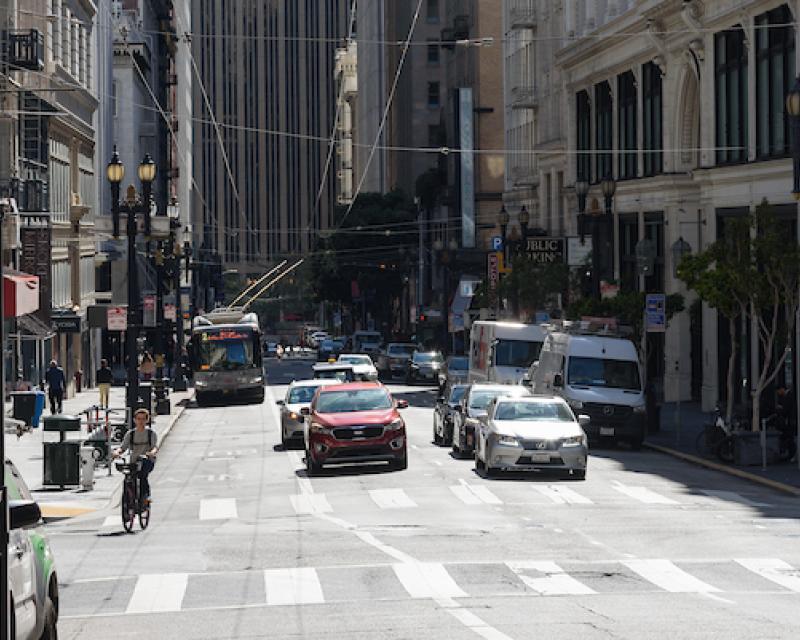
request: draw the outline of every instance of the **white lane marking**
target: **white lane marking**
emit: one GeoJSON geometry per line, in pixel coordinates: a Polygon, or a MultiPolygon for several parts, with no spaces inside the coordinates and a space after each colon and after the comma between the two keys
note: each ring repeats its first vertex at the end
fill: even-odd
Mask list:
{"type": "Polygon", "coordinates": [[[548,498],[555,504],[593,504],[592,500],[582,495],[570,488],[557,485],[546,485],[542,486],[536,486],[535,489],[548,498]]]}
{"type": "Polygon", "coordinates": [[[376,548],[390,556],[404,563],[413,563],[417,561],[414,558],[391,546],[381,542],[371,533],[362,531],[354,530],[355,535],[364,542],[376,548]]]}
{"type": "Polygon", "coordinates": [[[412,598],[446,598],[467,597],[467,595],[455,582],[442,564],[421,562],[406,562],[393,565],[394,571],[403,586],[412,598]]]}
{"type": "Polygon", "coordinates": [[[450,486],[450,490],[454,493],[457,498],[467,505],[477,505],[482,504],[482,500],[470,490],[468,486],[462,485],[450,486]]]}
{"type": "Polygon", "coordinates": [[[502,505],[503,501],[494,494],[486,487],[479,485],[468,485],[470,490],[480,499],[486,504],[495,505],[502,505]]]}
{"type": "Polygon", "coordinates": [[[476,633],[486,640],[511,640],[511,638],[497,629],[490,626],[476,615],[470,611],[460,608],[445,608],[450,614],[470,630],[476,633]]]}
{"type": "Polygon", "coordinates": [[[434,459],[433,464],[434,464],[438,466],[443,466],[443,463],[441,461],[435,460],[434,459]]]}
{"type": "Polygon", "coordinates": [[[220,499],[205,499],[200,501],[199,520],[212,520],[235,519],[238,517],[236,502],[236,498],[224,498],[220,499]]]}
{"type": "Polygon", "coordinates": [[[719,498],[725,501],[732,502],[753,507],[768,507],[773,506],[770,504],[751,500],[738,493],[730,491],[701,489],[701,492],[711,497],[719,498]]]}
{"type": "Polygon", "coordinates": [[[468,484],[467,480],[461,479],[459,485],[450,486],[450,489],[462,502],[468,505],[486,504],[493,505],[503,505],[502,499],[500,499],[485,486],[468,484]]]}
{"type": "Polygon", "coordinates": [[[768,580],[792,591],[800,593],[800,570],[796,569],[787,563],[779,559],[773,558],[749,558],[745,559],[736,559],[736,562],[747,569],[768,580]]]}
{"type": "Polygon", "coordinates": [[[505,563],[525,584],[542,595],[587,595],[596,594],[594,590],[565,573],[563,569],[554,562],[546,561],[526,561],[522,562],[511,562],[505,563]],[[533,570],[545,574],[545,577],[532,577],[524,574],[524,570],[533,570]]]}
{"type": "Polygon", "coordinates": [[[321,585],[315,569],[311,568],[290,568],[286,569],[273,569],[264,571],[267,604],[271,606],[276,605],[295,605],[324,603],[325,601],[321,585]]]}
{"type": "Polygon", "coordinates": [[[623,564],[645,579],[666,591],[674,593],[710,593],[719,592],[719,589],[689,574],[668,560],[662,559],[645,559],[641,560],[625,560],[623,564]]]}
{"type": "Polygon", "coordinates": [[[619,492],[645,504],[653,504],[674,505],[678,504],[676,501],[661,495],[645,487],[637,486],[629,486],[616,482],[612,487],[619,492]]]}
{"type": "Polygon", "coordinates": [[[111,516],[107,516],[101,525],[101,528],[105,528],[112,527],[117,525],[121,525],[121,517],[118,515],[111,516]]]}
{"type": "Polygon", "coordinates": [[[289,496],[293,507],[295,511],[298,515],[310,515],[326,513],[331,513],[333,510],[326,498],[325,494],[312,494],[303,493],[289,496]]]}
{"type": "Polygon", "coordinates": [[[188,573],[176,573],[174,574],[149,574],[139,576],[131,598],[126,609],[126,613],[176,612],[181,610],[182,603],[188,582],[188,573]]]}
{"type": "Polygon", "coordinates": [[[407,495],[403,489],[382,489],[380,490],[369,490],[369,494],[373,501],[382,509],[414,508],[418,505],[407,495]]]}

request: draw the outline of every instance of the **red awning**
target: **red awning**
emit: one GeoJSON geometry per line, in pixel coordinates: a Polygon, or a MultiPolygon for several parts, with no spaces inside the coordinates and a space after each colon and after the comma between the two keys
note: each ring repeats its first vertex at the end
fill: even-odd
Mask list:
{"type": "Polygon", "coordinates": [[[3,276],[3,316],[7,318],[18,317],[37,311],[39,307],[39,277],[19,272],[5,272],[3,276]]]}

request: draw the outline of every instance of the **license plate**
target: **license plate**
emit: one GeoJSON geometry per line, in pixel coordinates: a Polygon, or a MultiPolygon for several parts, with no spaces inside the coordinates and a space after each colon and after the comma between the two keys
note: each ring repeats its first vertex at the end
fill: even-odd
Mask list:
{"type": "Polygon", "coordinates": [[[599,432],[601,436],[614,436],[615,432],[614,428],[612,427],[600,427],[599,432]]]}
{"type": "Polygon", "coordinates": [[[531,461],[534,463],[546,463],[550,462],[550,453],[531,453],[531,461]]]}

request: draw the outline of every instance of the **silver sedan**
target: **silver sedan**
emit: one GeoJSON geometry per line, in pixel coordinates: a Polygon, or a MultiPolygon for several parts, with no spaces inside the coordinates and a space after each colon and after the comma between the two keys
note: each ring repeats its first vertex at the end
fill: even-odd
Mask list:
{"type": "Polygon", "coordinates": [[[476,469],[485,471],[487,475],[495,475],[500,471],[524,471],[548,469],[565,472],[575,479],[585,479],[588,453],[587,437],[582,427],[589,424],[589,417],[582,415],[577,418],[567,404],[560,398],[548,397],[515,398],[500,397],[490,403],[486,416],[481,419],[479,431],[476,441],[475,460],[476,469]]]}

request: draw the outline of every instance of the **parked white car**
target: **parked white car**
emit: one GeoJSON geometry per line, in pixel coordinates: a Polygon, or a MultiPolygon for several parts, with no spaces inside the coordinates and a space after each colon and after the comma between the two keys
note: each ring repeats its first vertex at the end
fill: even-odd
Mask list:
{"type": "Polygon", "coordinates": [[[538,471],[546,469],[566,472],[574,479],[584,479],[586,474],[588,451],[587,437],[583,427],[589,425],[590,417],[582,414],[577,418],[564,400],[557,397],[505,397],[501,396],[490,402],[487,415],[481,418],[476,440],[475,461],[476,470],[485,470],[487,475],[494,475],[500,471],[538,471]]]}
{"type": "Polygon", "coordinates": [[[378,379],[378,371],[369,355],[359,354],[341,354],[338,358],[337,362],[352,365],[353,371],[357,380],[366,381],[373,381],[378,379]]]}

